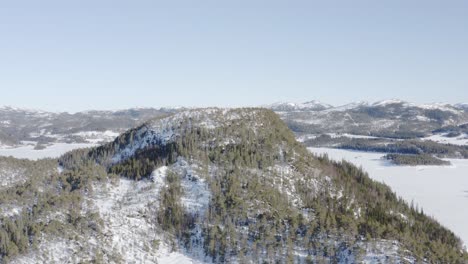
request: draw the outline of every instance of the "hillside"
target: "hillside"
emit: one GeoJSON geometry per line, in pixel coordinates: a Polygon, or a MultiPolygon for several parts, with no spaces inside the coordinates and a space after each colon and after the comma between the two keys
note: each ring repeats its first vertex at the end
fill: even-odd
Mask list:
{"type": "Polygon", "coordinates": [[[65,112],[59,113],[10,107],[0,107],[0,146],[17,146],[25,142],[36,145],[38,147],[57,142],[68,143],[97,143],[110,141],[121,133],[147,120],[155,117],[170,114],[176,110],[163,108],[158,109],[148,108],[140,108],[112,111],[85,111],[72,114],[65,112]]]}
{"type": "MultiPolygon", "coordinates": [[[[398,138],[409,138],[422,137],[432,135],[432,131],[448,126],[455,126],[468,123],[468,113],[462,104],[455,105],[445,104],[416,104],[398,100],[387,100],[373,103],[363,102],[358,102],[336,107],[308,108],[295,108],[279,107],[275,104],[268,106],[272,110],[276,111],[294,132],[301,134],[346,133],[357,135],[398,138]]],[[[327,105],[316,102],[315,105],[327,105]]]]}
{"type": "Polygon", "coordinates": [[[441,103],[420,105],[399,100],[388,100],[373,103],[359,102],[337,107],[330,106],[314,101],[314,105],[323,106],[322,108],[314,108],[300,107],[309,103],[297,104],[286,103],[269,105],[268,107],[278,113],[287,124],[295,133],[299,140],[309,147],[325,147],[386,153],[411,154],[419,156],[410,156],[398,155],[398,159],[391,159],[397,165],[442,165],[447,163],[440,160],[440,158],[467,158],[468,133],[466,129],[468,122],[468,113],[462,104],[454,105],[441,103]]]}
{"type": "Polygon", "coordinates": [[[62,156],[57,164],[50,160],[28,161],[18,167],[44,166],[42,172],[32,176],[25,175],[26,181],[13,182],[5,189],[0,189],[2,205],[17,206],[17,214],[4,214],[0,234],[0,253],[3,262],[21,263],[62,262],[163,263],[169,261],[261,263],[353,263],[365,261],[375,263],[465,263],[467,258],[457,237],[418,209],[403,202],[385,185],[372,181],[365,173],[349,163],[328,161],[327,157],[314,157],[296,140],[294,135],[274,112],[263,109],[220,109],[213,108],[187,110],[165,117],[156,118],[122,134],[112,142],[96,148],[73,151],[62,156]]]}
{"type": "MultiPolygon", "coordinates": [[[[447,104],[439,104],[419,105],[398,100],[389,100],[373,103],[357,102],[342,106],[334,106],[313,100],[301,103],[280,102],[265,106],[279,114],[291,129],[298,135],[315,135],[335,133],[392,138],[414,138],[426,136],[435,141],[454,143],[454,144],[467,142],[468,134],[461,128],[468,123],[468,113],[464,104],[451,105],[447,104]]],[[[0,146],[7,147],[16,147],[28,144],[40,149],[55,143],[98,143],[109,142],[119,134],[152,118],[182,111],[186,108],[133,108],[124,110],[108,111],[85,111],[72,114],[64,112],[59,113],[10,107],[0,107],[0,146]]]]}

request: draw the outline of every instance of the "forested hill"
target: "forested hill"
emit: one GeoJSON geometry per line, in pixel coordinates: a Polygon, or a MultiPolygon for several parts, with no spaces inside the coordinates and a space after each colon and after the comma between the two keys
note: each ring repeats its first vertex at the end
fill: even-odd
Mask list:
{"type": "MultiPolygon", "coordinates": [[[[64,215],[53,222],[60,232],[48,227],[50,218],[39,216],[45,211],[23,211],[39,215],[21,222],[22,232],[34,225],[35,243],[48,245],[47,250],[60,249],[60,239],[69,239],[73,245],[62,251],[60,260],[71,256],[79,260],[125,263],[131,260],[150,263],[166,261],[170,258],[219,263],[230,261],[242,263],[357,263],[365,261],[378,261],[385,263],[466,263],[467,257],[458,238],[420,210],[403,202],[387,186],[373,181],[362,171],[351,164],[333,162],[324,157],[315,157],[296,141],[294,135],[273,111],[258,108],[230,109],[209,108],[182,111],[170,116],[154,119],[121,135],[112,142],[97,148],[73,151],[60,158],[61,174],[47,180],[48,184],[60,188],[54,197],[57,207],[53,209],[64,215]]],[[[39,257],[45,261],[44,247],[38,246],[27,248],[24,243],[20,250],[12,251],[2,248],[0,254],[16,261],[39,257]]],[[[16,243],[17,232],[9,226],[2,226],[2,237],[7,244],[16,243]]]]}
{"type": "Polygon", "coordinates": [[[467,108],[462,105],[440,104],[416,104],[399,100],[386,100],[374,103],[364,102],[356,102],[341,106],[335,107],[317,102],[313,103],[295,104],[286,103],[269,105],[267,107],[277,112],[293,131],[300,134],[347,133],[357,135],[363,135],[379,137],[398,138],[417,138],[432,135],[433,132],[444,128],[448,126],[456,126],[468,123],[468,113],[467,108]]]}
{"type": "Polygon", "coordinates": [[[73,114],[65,112],[60,113],[9,107],[0,107],[0,146],[4,145],[11,146],[21,146],[24,142],[35,143],[41,145],[46,145],[59,142],[66,143],[84,143],[106,141],[122,132],[156,116],[163,116],[175,112],[176,108],[136,108],[123,110],[109,111],[100,111],[96,110],[79,112],[73,114]]]}

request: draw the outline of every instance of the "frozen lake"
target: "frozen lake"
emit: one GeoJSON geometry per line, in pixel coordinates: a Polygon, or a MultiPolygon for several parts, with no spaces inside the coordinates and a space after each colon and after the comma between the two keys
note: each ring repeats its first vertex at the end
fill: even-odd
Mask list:
{"type": "Polygon", "coordinates": [[[69,151],[74,149],[91,147],[98,145],[93,143],[76,143],[72,144],[64,143],[55,143],[49,146],[44,149],[38,150],[34,150],[34,145],[25,145],[18,147],[13,148],[5,147],[0,148],[0,156],[12,156],[16,158],[23,158],[35,160],[43,158],[56,158],[69,151]]]}
{"type": "Polygon", "coordinates": [[[450,166],[395,166],[390,164],[386,161],[381,159],[384,154],[325,148],[307,148],[312,152],[318,154],[328,154],[330,159],[339,160],[344,159],[362,167],[367,172],[371,178],[387,184],[400,196],[409,202],[413,202],[423,208],[425,213],[432,216],[442,224],[455,232],[464,242],[466,246],[468,243],[468,160],[448,159],[453,164],[450,166]]]}

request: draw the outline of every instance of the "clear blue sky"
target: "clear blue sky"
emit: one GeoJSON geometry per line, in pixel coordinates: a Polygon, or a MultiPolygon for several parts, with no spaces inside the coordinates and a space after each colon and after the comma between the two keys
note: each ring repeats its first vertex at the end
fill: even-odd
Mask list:
{"type": "Polygon", "coordinates": [[[180,1],[165,1],[171,4],[155,1],[19,1],[0,2],[0,105],[9,105],[50,110],[116,109],[137,106],[234,106],[259,105],[279,101],[303,101],[315,99],[334,104],[343,104],[351,101],[396,98],[417,102],[468,102],[468,1],[394,1],[351,1],[327,1],[328,5],[312,1],[180,1]]]}

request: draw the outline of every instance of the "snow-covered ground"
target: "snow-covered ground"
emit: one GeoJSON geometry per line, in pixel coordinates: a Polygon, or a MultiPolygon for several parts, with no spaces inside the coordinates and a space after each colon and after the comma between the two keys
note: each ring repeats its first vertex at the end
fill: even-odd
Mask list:
{"type": "Polygon", "coordinates": [[[436,134],[431,136],[423,138],[422,140],[431,140],[440,143],[444,144],[463,145],[468,145],[468,136],[467,134],[463,134],[456,137],[447,137],[446,134],[436,134]]]}
{"type": "Polygon", "coordinates": [[[75,143],[71,144],[65,143],[55,143],[43,149],[35,150],[33,145],[28,144],[17,147],[0,147],[0,156],[12,156],[16,158],[25,158],[35,160],[43,158],[56,158],[60,156],[65,153],[74,149],[92,147],[97,145],[93,143],[75,143]]]}
{"type": "Polygon", "coordinates": [[[111,141],[120,135],[120,133],[114,131],[108,130],[104,131],[88,131],[75,133],[72,135],[82,137],[86,142],[96,144],[103,142],[109,142],[111,141]]]}
{"type": "Polygon", "coordinates": [[[321,134],[307,134],[299,136],[297,138],[298,141],[303,142],[310,139],[314,139],[322,135],[327,135],[331,137],[332,138],[338,138],[343,137],[347,138],[366,139],[377,139],[378,137],[362,135],[358,135],[346,133],[323,133],[321,134]]]}
{"type": "Polygon", "coordinates": [[[317,154],[328,154],[329,158],[336,160],[347,160],[361,167],[370,174],[368,175],[374,179],[387,184],[400,196],[409,202],[413,201],[416,204],[422,207],[425,213],[434,217],[442,224],[453,231],[464,241],[465,245],[468,244],[468,211],[466,210],[468,202],[468,160],[458,159],[450,159],[452,166],[418,166],[414,167],[406,166],[395,166],[390,164],[381,158],[384,154],[325,148],[309,148],[310,151],[317,154]]]}
{"type": "MultiPolygon", "coordinates": [[[[107,247],[119,252],[125,263],[206,263],[201,245],[195,246],[188,253],[179,246],[173,250],[168,238],[157,230],[151,222],[154,221],[153,208],[159,206],[160,192],[165,184],[165,178],[169,169],[181,176],[181,184],[185,194],[182,198],[182,202],[186,210],[195,215],[203,215],[208,205],[209,193],[203,179],[198,176],[192,166],[180,157],[177,162],[169,168],[165,166],[159,168],[152,173],[151,180],[143,180],[137,182],[122,178],[114,185],[108,184],[101,190],[96,192],[98,195],[92,199],[104,221],[107,247]],[[154,241],[158,241],[157,246],[154,241]]],[[[201,235],[201,228],[197,227],[197,234],[201,235]]]]}

